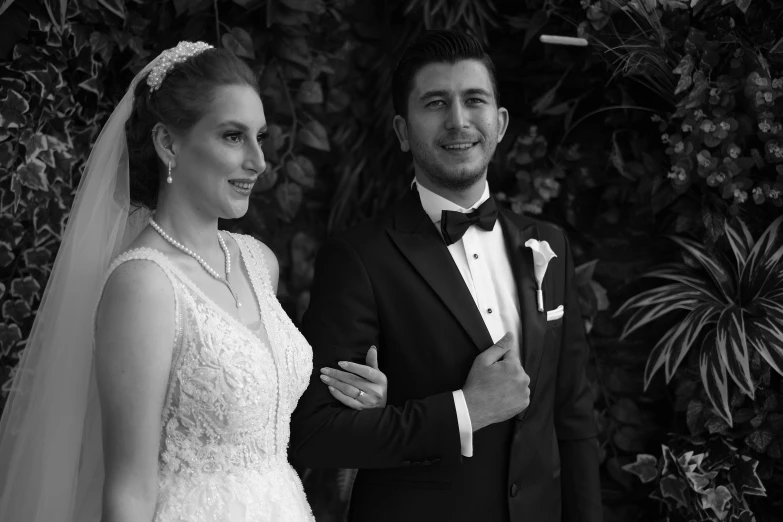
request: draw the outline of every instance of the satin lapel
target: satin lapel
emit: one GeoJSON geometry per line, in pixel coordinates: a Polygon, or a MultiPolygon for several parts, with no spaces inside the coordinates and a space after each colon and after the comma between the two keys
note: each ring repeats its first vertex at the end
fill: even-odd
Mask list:
{"type": "Polygon", "coordinates": [[[387,231],[394,243],[436,294],[473,341],[478,350],[482,351],[493,345],[492,339],[470,293],[443,240],[430,219],[423,210],[417,192],[409,192],[400,203],[395,214],[395,226],[387,231]]]}
{"type": "MultiPolygon", "coordinates": [[[[522,341],[520,345],[522,366],[531,379],[531,398],[537,382],[537,374],[543,352],[546,332],[546,313],[537,311],[536,296],[537,284],[535,278],[532,250],[525,246],[525,242],[530,238],[538,239],[538,232],[535,224],[522,228],[511,217],[507,215],[505,210],[501,210],[499,218],[502,225],[507,248],[517,287],[522,321],[522,341]]],[[[544,290],[545,294],[547,289],[545,284],[544,290]]]]}

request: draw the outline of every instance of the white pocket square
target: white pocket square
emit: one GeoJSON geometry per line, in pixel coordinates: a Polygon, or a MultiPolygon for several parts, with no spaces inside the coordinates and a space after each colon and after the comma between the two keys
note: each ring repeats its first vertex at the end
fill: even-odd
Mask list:
{"type": "Polygon", "coordinates": [[[559,305],[556,309],[545,312],[547,313],[547,321],[551,321],[559,319],[563,316],[564,312],[564,310],[563,305],[559,305]]]}

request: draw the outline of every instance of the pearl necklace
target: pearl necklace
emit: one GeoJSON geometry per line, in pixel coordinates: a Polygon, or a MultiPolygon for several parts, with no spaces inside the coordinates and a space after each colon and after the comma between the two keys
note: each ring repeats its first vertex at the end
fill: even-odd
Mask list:
{"type": "Polygon", "coordinates": [[[215,279],[226,285],[235,301],[237,309],[241,306],[238,296],[230,284],[229,280],[231,261],[230,253],[220,233],[218,231],[218,239],[220,246],[224,253],[225,257],[225,269],[226,277],[221,277],[203,258],[174,239],[169,235],[150,216],[149,223],[161,236],[166,241],[179,250],[193,258],[215,279]]]}

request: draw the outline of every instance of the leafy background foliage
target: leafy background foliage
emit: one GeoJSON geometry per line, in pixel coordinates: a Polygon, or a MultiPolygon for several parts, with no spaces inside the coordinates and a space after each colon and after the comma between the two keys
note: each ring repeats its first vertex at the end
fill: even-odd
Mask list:
{"type": "MultiPolygon", "coordinates": [[[[602,487],[607,521],[651,520],[781,520],[783,492],[783,390],[778,372],[754,348],[739,357],[747,395],[726,377],[725,397],[702,383],[698,352],[678,343],[679,366],[669,357],[669,379],[645,378],[645,366],[664,330],[687,321],[685,312],[664,315],[624,337],[619,305],[650,289],[663,301],[677,297],[641,275],[662,264],[680,263],[705,281],[712,281],[698,259],[713,259],[732,270],[732,242],[741,218],[752,238],[759,238],[780,212],[783,153],[782,78],[781,9],[777,0],[454,0],[391,0],[384,2],[345,0],[0,0],[0,382],[6,392],[49,274],[89,147],[135,73],[159,52],[186,38],[224,46],[247,60],[260,77],[271,137],[264,146],[268,169],[255,187],[248,215],[223,227],[255,235],[272,247],[281,262],[280,300],[296,321],[307,306],[315,254],[324,237],[386,208],[403,192],[412,175],[409,157],[400,153],[391,129],[390,75],[402,47],[423,28],[456,28],[470,32],[487,44],[497,67],[501,102],[511,113],[511,124],[489,170],[490,186],[504,206],[559,224],[569,234],[577,258],[580,302],[591,346],[590,377],[600,432],[602,487]],[[583,35],[591,44],[584,49],[540,44],[541,34],[583,35]],[[694,248],[680,249],[669,237],[694,248]]],[[[343,520],[355,473],[351,470],[299,470],[318,520],[343,520]]],[[[689,338],[700,349],[704,335],[689,338]]]]}

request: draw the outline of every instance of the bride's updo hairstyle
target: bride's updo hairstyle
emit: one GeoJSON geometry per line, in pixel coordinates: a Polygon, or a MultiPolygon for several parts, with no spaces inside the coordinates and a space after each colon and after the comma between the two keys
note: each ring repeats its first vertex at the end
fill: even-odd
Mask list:
{"type": "Polygon", "coordinates": [[[257,77],[246,63],[229,51],[221,49],[210,48],[170,67],[156,90],[152,90],[146,80],[139,81],[134,90],[134,101],[131,113],[125,125],[128,149],[130,201],[132,205],[154,210],[157,205],[158,195],[165,167],[155,151],[152,136],[153,127],[159,122],[180,133],[185,133],[200,120],[209,104],[213,101],[216,88],[231,85],[248,85],[261,95],[257,77]]]}

